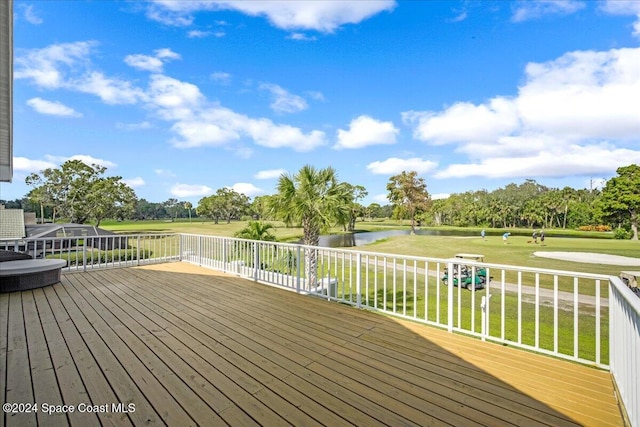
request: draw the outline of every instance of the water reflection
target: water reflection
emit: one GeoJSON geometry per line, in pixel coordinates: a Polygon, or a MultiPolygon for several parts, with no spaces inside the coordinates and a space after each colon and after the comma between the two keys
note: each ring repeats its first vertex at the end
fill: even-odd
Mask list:
{"type": "MultiPolygon", "coordinates": [[[[410,234],[410,230],[386,230],[382,231],[330,235],[326,235],[320,236],[319,246],[336,248],[343,247],[349,247],[360,246],[391,237],[410,234]]],[[[460,230],[424,230],[418,229],[415,234],[420,235],[465,236],[474,236],[479,235],[475,232],[460,230]]]]}
{"type": "MultiPolygon", "coordinates": [[[[330,235],[320,235],[319,246],[335,248],[360,246],[391,237],[410,234],[410,230],[387,230],[371,232],[353,233],[330,235]]],[[[443,230],[423,229],[418,229],[415,234],[420,235],[449,236],[480,237],[480,232],[476,230],[469,230],[463,229],[457,230],[447,229],[443,230]]],[[[515,230],[511,232],[511,236],[530,236],[525,230],[515,230]]],[[[486,233],[487,236],[498,236],[502,235],[503,231],[495,231],[493,230],[486,233]]],[[[554,237],[573,237],[569,235],[554,234],[554,237]]]]}

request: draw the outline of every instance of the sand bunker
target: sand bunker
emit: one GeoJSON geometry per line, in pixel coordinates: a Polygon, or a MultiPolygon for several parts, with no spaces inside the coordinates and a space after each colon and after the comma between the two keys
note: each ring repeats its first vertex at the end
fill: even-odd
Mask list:
{"type": "Polygon", "coordinates": [[[640,266],[640,258],[636,258],[614,255],[596,253],[582,252],[565,252],[543,251],[538,251],[533,253],[534,256],[559,260],[595,264],[606,264],[620,266],[640,266]]]}

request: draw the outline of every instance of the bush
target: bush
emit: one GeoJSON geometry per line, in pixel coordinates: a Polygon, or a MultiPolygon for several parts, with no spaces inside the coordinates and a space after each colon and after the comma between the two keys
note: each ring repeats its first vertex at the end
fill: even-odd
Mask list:
{"type": "Polygon", "coordinates": [[[626,230],[622,228],[617,228],[614,233],[614,238],[620,240],[627,240],[631,238],[631,232],[626,230]]]}
{"type": "MultiPolygon", "coordinates": [[[[132,261],[138,259],[138,250],[134,248],[132,249],[118,249],[102,251],[94,250],[87,250],[86,257],[87,264],[98,264],[114,262],[132,261]]],[[[51,254],[46,256],[47,259],[60,259],[67,260],[69,266],[83,265],[83,253],[80,251],[76,251],[72,252],[51,254]]],[[[150,259],[153,253],[150,250],[142,249],[140,251],[140,259],[150,259]]]]}
{"type": "Polygon", "coordinates": [[[580,226],[578,229],[581,231],[590,231],[603,232],[607,232],[612,230],[611,226],[607,225],[588,225],[584,226],[580,226]]]}

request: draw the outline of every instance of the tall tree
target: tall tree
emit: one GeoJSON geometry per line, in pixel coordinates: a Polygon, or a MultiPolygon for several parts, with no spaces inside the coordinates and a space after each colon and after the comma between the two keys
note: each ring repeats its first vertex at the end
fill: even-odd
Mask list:
{"type": "Polygon", "coordinates": [[[187,202],[184,203],[184,208],[188,210],[189,222],[191,223],[192,220],[191,211],[193,207],[192,203],[187,201],[187,202]]]}
{"type": "Polygon", "coordinates": [[[344,184],[350,196],[350,203],[348,215],[343,223],[345,227],[346,231],[354,231],[357,218],[359,214],[363,215],[364,207],[358,202],[366,197],[368,193],[365,187],[360,185],[354,185],[346,183],[342,183],[344,184]]]}
{"type": "Polygon", "coordinates": [[[391,177],[386,187],[389,192],[388,198],[395,208],[405,213],[411,219],[411,233],[415,235],[415,223],[417,214],[428,209],[430,203],[430,199],[424,179],[417,177],[417,172],[413,171],[409,172],[403,171],[402,173],[391,177]]]}
{"type": "Polygon", "coordinates": [[[632,240],[638,240],[638,224],[640,212],[640,165],[634,164],[625,167],[621,167],[617,169],[618,176],[608,180],[603,190],[601,202],[603,211],[608,218],[622,218],[630,221],[633,236],[632,240]]]}
{"type": "MultiPolygon", "coordinates": [[[[323,169],[317,169],[309,165],[304,165],[295,175],[283,174],[279,179],[277,187],[277,193],[271,200],[271,207],[286,224],[301,224],[303,229],[303,245],[318,246],[320,233],[339,222],[340,218],[345,218],[349,213],[351,195],[347,186],[339,182],[335,170],[330,167],[323,169]]],[[[317,254],[315,249],[305,249],[305,270],[308,283],[313,287],[317,281],[317,254]]]]}
{"type": "Polygon", "coordinates": [[[197,209],[197,214],[214,219],[216,225],[220,219],[225,218],[229,224],[232,219],[237,217],[248,211],[249,207],[249,199],[246,195],[239,193],[232,189],[228,188],[220,188],[213,195],[200,199],[197,209]]]}
{"type": "Polygon", "coordinates": [[[45,200],[53,206],[62,216],[66,217],[72,222],[82,224],[91,219],[96,220],[99,224],[102,219],[110,217],[126,216],[132,212],[135,206],[136,198],[134,191],[121,181],[121,177],[104,177],[107,168],[96,164],[88,165],[78,160],[69,160],[57,168],[49,168],[44,170],[39,174],[31,174],[25,179],[28,185],[35,187],[31,194],[41,200],[45,200]]]}

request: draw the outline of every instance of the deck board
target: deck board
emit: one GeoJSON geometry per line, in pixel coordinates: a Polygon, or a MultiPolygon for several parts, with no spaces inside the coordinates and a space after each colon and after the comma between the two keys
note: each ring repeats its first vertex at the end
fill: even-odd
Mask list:
{"type": "Polygon", "coordinates": [[[287,291],[183,263],[64,274],[61,283],[48,288],[0,295],[0,393],[5,400],[24,399],[71,404],[135,403],[135,413],[74,414],[17,418],[8,414],[0,418],[0,427],[30,422],[34,425],[151,425],[376,426],[478,425],[623,426],[608,372],[478,340],[426,326],[287,291]]]}

